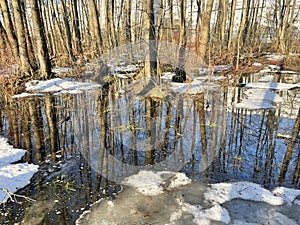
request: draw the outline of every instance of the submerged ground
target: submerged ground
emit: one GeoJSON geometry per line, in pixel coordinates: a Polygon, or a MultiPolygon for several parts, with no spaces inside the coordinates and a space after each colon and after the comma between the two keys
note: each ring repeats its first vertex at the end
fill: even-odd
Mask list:
{"type": "MultiPolygon", "coordinates": [[[[11,224],[22,221],[23,224],[74,224],[80,215],[99,199],[108,198],[94,206],[92,212],[81,219],[83,224],[104,224],[104,220],[109,224],[202,224],[206,223],[261,224],[299,224],[299,209],[298,190],[274,189],[278,185],[299,189],[299,131],[295,125],[299,115],[300,83],[299,73],[292,71],[283,71],[275,65],[260,65],[257,73],[241,74],[238,78],[215,75],[194,77],[194,82],[187,84],[176,84],[166,81],[160,86],[150,87],[139,82],[132,83],[131,79],[119,78],[106,90],[101,84],[87,82],[75,82],[70,79],[55,79],[48,81],[33,81],[27,85],[27,93],[15,97],[14,104],[5,106],[1,112],[1,135],[9,138],[10,142],[16,147],[29,150],[23,161],[39,165],[39,172],[34,175],[29,185],[17,193],[37,200],[33,203],[18,197],[23,204],[10,201],[0,206],[0,224],[11,224]],[[145,195],[136,190],[136,184],[125,182],[139,173],[145,174],[151,181],[149,185],[156,195],[145,195]],[[177,176],[185,182],[172,186],[172,179],[177,176]],[[211,187],[206,184],[217,183],[211,187]]],[[[139,178],[140,184],[148,184],[147,179],[139,178]]],[[[168,80],[168,73],[163,77],[168,80]]]]}

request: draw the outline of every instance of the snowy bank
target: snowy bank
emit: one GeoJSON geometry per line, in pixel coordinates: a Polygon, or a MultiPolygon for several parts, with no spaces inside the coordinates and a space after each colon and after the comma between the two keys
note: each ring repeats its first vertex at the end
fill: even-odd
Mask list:
{"type": "MultiPolygon", "coordinates": [[[[10,164],[19,160],[23,157],[27,150],[13,148],[13,146],[8,144],[6,138],[0,137],[0,188],[4,189],[11,193],[15,192],[19,189],[29,184],[30,180],[34,173],[38,171],[38,166],[32,164],[24,163],[10,164]]],[[[9,197],[5,191],[0,190],[0,204],[6,202],[9,197]]]]}

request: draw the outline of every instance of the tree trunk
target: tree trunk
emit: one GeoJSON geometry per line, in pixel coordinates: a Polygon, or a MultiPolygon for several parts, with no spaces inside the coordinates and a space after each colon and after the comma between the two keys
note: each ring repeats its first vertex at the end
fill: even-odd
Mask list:
{"type": "Polygon", "coordinates": [[[17,36],[18,43],[19,49],[19,53],[21,65],[20,66],[22,75],[25,76],[26,76],[30,75],[31,71],[31,68],[28,55],[27,46],[25,36],[25,32],[24,25],[27,23],[24,23],[21,12],[20,8],[20,4],[19,0],[12,0],[12,5],[14,12],[15,21],[15,25],[17,36]]]}
{"type": "Polygon", "coordinates": [[[200,37],[201,35],[199,50],[199,58],[204,61],[206,54],[207,44],[209,39],[210,23],[212,9],[214,1],[215,0],[207,0],[205,10],[202,15],[202,23],[201,32],[200,37]]]}
{"type": "Polygon", "coordinates": [[[17,60],[19,59],[19,50],[18,43],[14,28],[12,22],[11,15],[9,11],[7,0],[1,0],[0,3],[0,7],[2,12],[3,20],[5,28],[7,34],[8,40],[12,49],[13,55],[16,61],[17,60]]]}
{"type": "Polygon", "coordinates": [[[98,55],[97,54],[102,52],[102,43],[103,45],[102,38],[100,28],[99,20],[98,17],[98,13],[95,0],[89,0],[89,11],[90,9],[89,16],[89,22],[90,30],[92,37],[92,46],[94,53],[94,54],[98,55]]]}
{"type": "Polygon", "coordinates": [[[243,0],[243,9],[242,16],[239,29],[237,39],[237,54],[236,59],[237,57],[236,62],[236,70],[238,70],[240,57],[240,53],[242,42],[241,44],[241,39],[244,27],[246,20],[246,13],[247,9],[246,4],[246,0],[243,0]]]}
{"type": "Polygon", "coordinates": [[[78,9],[77,0],[73,0],[73,17],[74,17],[73,24],[75,35],[75,40],[76,52],[79,54],[83,53],[82,52],[81,40],[81,36],[79,26],[80,28],[79,22],[79,18],[78,9]]]}
{"type": "Polygon", "coordinates": [[[36,40],[36,52],[39,65],[39,78],[46,79],[50,78],[51,70],[51,65],[50,61],[47,47],[46,42],[45,31],[39,12],[39,8],[37,0],[30,0],[30,4],[32,16],[32,22],[34,31],[34,35],[36,40]]]}
{"type": "Polygon", "coordinates": [[[131,31],[131,0],[126,0],[126,24],[125,28],[126,32],[126,41],[127,43],[131,43],[131,36],[132,38],[131,31]]]}
{"type": "Polygon", "coordinates": [[[65,33],[65,37],[68,55],[71,60],[74,61],[75,59],[74,55],[73,55],[72,38],[71,31],[69,23],[69,17],[68,15],[69,13],[66,6],[65,0],[61,0],[60,3],[61,8],[61,12],[63,15],[63,23],[65,30],[64,28],[65,33]]]}
{"type": "Polygon", "coordinates": [[[228,39],[227,48],[230,52],[232,45],[232,38],[233,34],[234,22],[236,7],[237,0],[232,0],[231,11],[231,15],[229,24],[228,39]]]}
{"type": "Polygon", "coordinates": [[[182,82],[186,81],[185,61],[186,61],[185,57],[186,45],[187,41],[186,22],[185,20],[186,16],[186,0],[181,0],[180,3],[180,36],[179,43],[180,47],[179,51],[177,68],[176,68],[175,72],[176,74],[172,77],[172,81],[174,82],[178,82],[182,83],[182,82]]]}

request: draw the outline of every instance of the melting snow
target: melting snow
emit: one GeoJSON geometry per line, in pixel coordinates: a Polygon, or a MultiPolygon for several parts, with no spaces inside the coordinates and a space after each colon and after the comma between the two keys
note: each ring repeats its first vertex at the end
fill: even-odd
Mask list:
{"type": "Polygon", "coordinates": [[[134,188],[124,188],[124,192],[121,192],[116,200],[104,200],[97,203],[89,212],[82,215],[76,224],[95,224],[99,223],[104,224],[104,220],[108,224],[163,224],[167,225],[186,224],[192,220],[193,224],[206,225],[217,223],[230,224],[261,224],[256,222],[261,220],[278,224],[297,224],[294,220],[280,211],[277,211],[278,207],[271,207],[285,205],[285,207],[292,207],[298,203],[297,197],[300,195],[300,190],[291,189],[283,187],[278,187],[271,191],[265,189],[258,184],[249,182],[219,183],[214,184],[203,187],[203,184],[191,183],[191,181],[185,174],[173,172],[165,171],[156,172],[152,171],[141,171],[137,174],[126,177],[122,184],[128,185],[134,188]],[[248,216],[238,217],[229,213],[234,213],[228,204],[234,204],[234,199],[246,200],[259,209],[249,212],[258,217],[248,222],[248,216]],[[271,208],[264,211],[258,203],[268,203],[271,208]],[[271,218],[263,213],[270,212],[271,218]]]}
{"type": "Polygon", "coordinates": [[[168,189],[170,189],[185,185],[191,182],[191,180],[190,179],[186,177],[186,175],[182,173],[178,173],[167,171],[154,172],[152,171],[140,171],[139,173],[126,178],[122,183],[122,184],[134,187],[140,192],[145,195],[155,195],[162,194],[164,190],[163,184],[164,186],[165,182],[165,181],[171,178],[171,182],[168,187],[168,189]]]}
{"type": "MultiPolygon", "coordinates": [[[[29,183],[32,176],[38,170],[38,166],[36,165],[25,163],[11,164],[21,159],[26,152],[26,151],[21,149],[17,149],[7,143],[7,139],[0,137],[0,188],[6,189],[12,193],[25,186],[29,183]]],[[[0,203],[4,203],[9,197],[4,191],[0,190],[0,203]]]]}
{"type": "Polygon", "coordinates": [[[234,199],[239,199],[264,202],[274,206],[278,205],[282,205],[285,203],[291,203],[300,194],[300,190],[296,190],[287,188],[279,187],[275,189],[271,192],[271,191],[265,189],[258,184],[242,181],[244,182],[228,183],[222,183],[212,184],[211,187],[205,194],[206,201],[221,204],[234,199]]]}

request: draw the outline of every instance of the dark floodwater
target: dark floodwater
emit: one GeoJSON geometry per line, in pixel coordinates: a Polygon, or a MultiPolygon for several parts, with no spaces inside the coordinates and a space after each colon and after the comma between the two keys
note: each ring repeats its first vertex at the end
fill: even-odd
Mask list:
{"type": "MultiPolygon", "coordinates": [[[[115,194],[122,189],[119,183],[123,178],[144,169],[183,171],[194,180],[206,183],[225,181],[247,180],[263,184],[266,188],[280,184],[299,188],[300,152],[299,126],[295,126],[299,111],[300,89],[276,92],[285,100],[274,110],[250,110],[234,108],[232,103],[242,101],[244,88],[228,88],[226,80],[220,87],[204,89],[203,93],[191,96],[184,94],[171,94],[162,99],[131,95],[123,91],[121,83],[116,83],[107,90],[96,90],[82,94],[47,95],[16,100],[10,105],[2,105],[0,125],[0,134],[6,136],[15,147],[29,149],[24,161],[40,164],[40,170],[33,178],[31,184],[18,192],[37,200],[33,204],[19,198],[22,204],[10,202],[0,206],[0,224],[11,224],[22,221],[26,224],[73,224],[80,214],[98,199],[105,197],[114,198],[115,194]]],[[[280,82],[299,83],[300,79],[296,74],[273,78],[280,82]]],[[[243,75],[238,82],[245,83],[259,80],[259,75],[243,75]]]]}

